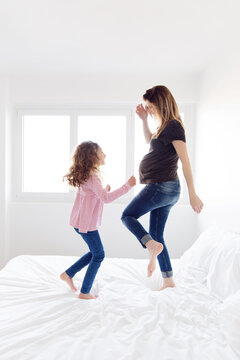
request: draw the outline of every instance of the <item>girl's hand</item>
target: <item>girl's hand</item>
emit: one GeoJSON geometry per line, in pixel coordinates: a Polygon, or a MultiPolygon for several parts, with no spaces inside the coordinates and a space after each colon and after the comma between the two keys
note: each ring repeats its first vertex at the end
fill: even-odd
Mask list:
{"type": "Polygon", "coordinates": [[[111,187],[108,183],[105,188],[105,189],[108,193],[109,191],[110,193],[111,187]]]}
{"type": "Polygon", "coordinates": [[[136,184],[136,178],[133,176],[131,176],[128,180],[129,185],[131,186],[135,186],[136,184]]]}
{"type": "Polygon", "coordinates": [[[203,204],[199,197],[198,197],[196,193],[195,193],[191,195],[190,196],[190,203],[194,211],[199,214],[201,211],[203,207],[203,204]]]}
{"type": "Polygon", "coordinates": [[[146,121],[148,116],[148,112],[144,108],[142,104],[138,104],[140,105],[137,105],[136,110],[137,115],[144,121],[146,121]]]}

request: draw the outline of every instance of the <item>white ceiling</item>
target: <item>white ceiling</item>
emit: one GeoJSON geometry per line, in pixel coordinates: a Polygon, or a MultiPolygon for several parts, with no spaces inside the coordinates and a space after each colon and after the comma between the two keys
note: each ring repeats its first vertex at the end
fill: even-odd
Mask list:
{"type": "Polygon", "coordinates": [[[238,18],[240,11],[240,0],[151,0],[147,1],[137,0],[123,0],[119,1],[109,0],[38,0],[0,0],[0,72],[19,73],[23,72],[36,73],[101,73],[135,74],[162,73],[193,73],[201,71],[217,53],[221,53],[229,43],[238,38],[239,32],[239,25],[238,18]]]}

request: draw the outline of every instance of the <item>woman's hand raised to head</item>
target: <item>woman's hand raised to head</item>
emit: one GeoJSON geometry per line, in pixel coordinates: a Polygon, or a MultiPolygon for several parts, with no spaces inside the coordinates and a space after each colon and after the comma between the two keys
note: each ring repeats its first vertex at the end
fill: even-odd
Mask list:
{"type": "Polygon", "coordinates": [[[136,184],[136,178],[133,176],[131,176],[128,180],[129,185],[131,186],[135,186],[136,184]]]}
{"type": "Polygon", "coordinates": [[[146,110],[143,106],[144,105],[140,104],[138,106],[137,104],[136,110],[136,114],[144,121],[146,121],[148,116],[148,112],[146,110]]]}

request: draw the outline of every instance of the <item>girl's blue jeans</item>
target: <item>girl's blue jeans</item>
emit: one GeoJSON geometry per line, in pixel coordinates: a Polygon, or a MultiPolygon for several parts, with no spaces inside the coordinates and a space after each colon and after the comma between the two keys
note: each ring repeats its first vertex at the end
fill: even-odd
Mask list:
{"type": "Polygon", "coordinates": [[[178,179],[165,182],[157,183],[151,183],[146,185],[129,204],[123,212],[121,219],[124,224],[136,237],[144,248],[146,248],[146,242],[152,239],[162,243],[164,247],[163,251],[157,256],[163,278],[172,277],[173,273],[168,251],[163,236],[165,225],[170,211],[173,205],[178,201],[180,194],[180,184],[178,179]],[[140,217],[150,211],[150,216],[149,233],[145,230],[138,220],[140,217]]]}
{"type": "Polygon", "coordinates": [[[89,264],[82,284],[81,291],[82,293],[87,294],[90,292],[92,286],[97,273],[100,266],[105,256],[104,249],[102,244],[101,239],[97,230],[93,231],[88,231],[87,233],[83,233],[79,232],[77,228],[74,228],[77,233],[81,235],[83,239],[87,244],[90,250],[90,251],[83,256],[69,268],[65,271],[69,277],[73,278],[74,275],[87,265],[89,264]]]}

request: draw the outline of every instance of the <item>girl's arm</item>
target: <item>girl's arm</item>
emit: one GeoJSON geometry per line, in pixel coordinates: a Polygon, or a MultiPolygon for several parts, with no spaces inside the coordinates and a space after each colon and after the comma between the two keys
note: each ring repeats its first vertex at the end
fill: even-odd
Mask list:
{"type": "Polygon", "coordinates": [[[101,181],[97,175],[92,175],[92,190],[96,195],[99,198],[105,203],[109,203],[113,201],[121,196],[125,194],[135,185],[136,185],[136,180],[134,176],[131,177],[124,185],[117,189],[111,192],[109,192],[105,189],[103,187],[101,181]]]}
{"type": "Polygon", "coordinates": [[[145,139],[147,144],[149,144],[151,140],[153,134],[151,132],[149,128],[147,119],[148,115],[147,111],[144,108],[142,104],[139,104],[136,109],[136,112],[138,116],[142,119],[143,129],[145,139]]]}
{"type": "Polygon", "coordinates": [[[203,207],[203,203],[197,195],[195,191],[192,173],[191,167],[187,151],[187,147],[185,142],[180,140],[174,140],[172,143],[181,161],[182,165],[183,173],[187,184],[189,195],[190,204],[195,212],[200,213],[203,207]]]}

